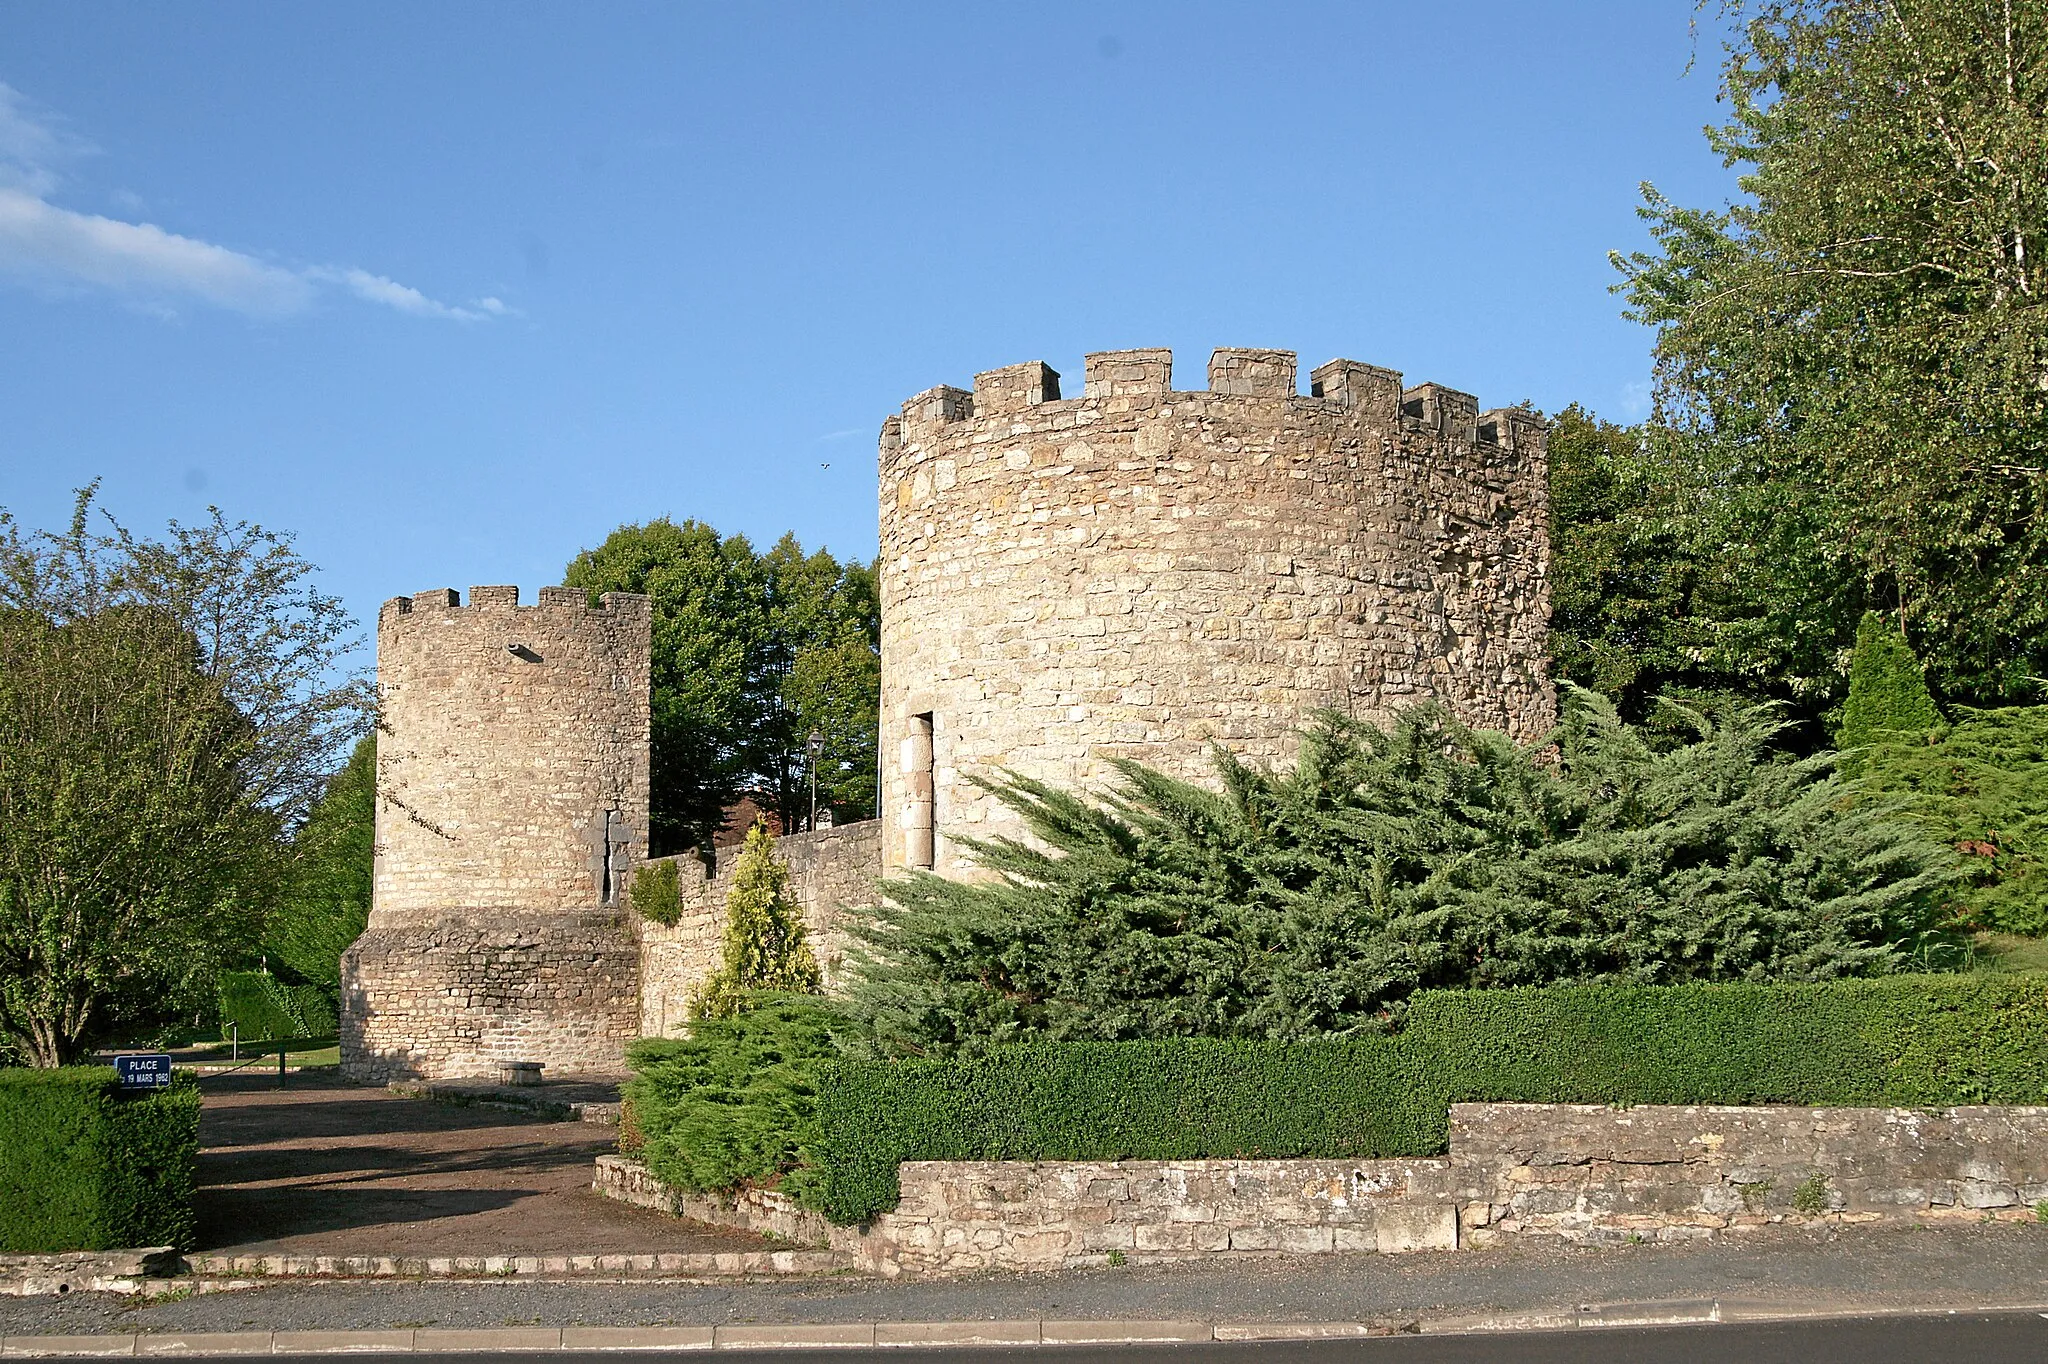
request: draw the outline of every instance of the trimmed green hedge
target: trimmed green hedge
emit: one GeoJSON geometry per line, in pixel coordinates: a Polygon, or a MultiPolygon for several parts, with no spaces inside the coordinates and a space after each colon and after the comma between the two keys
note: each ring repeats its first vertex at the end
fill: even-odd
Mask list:
{"type": "Polygon", "coordinates": [[[124,1097],[110,1067],[76,1067],[53,1070],[0,1069],[0,1252],[27,1253],[190,1245],[193,1232],[193,1197],[200,1105],[198,1085],[189,1075],[178,1075],[167,1089],[124,1097]]]}
{"type": "Polygon", "coordinates": [[[1456,1102],[1763,1103],[1854,1106],[2048,1103],[2048,980],[2025,977],[1902,976],[1811,984],[1640,986],[1596,985],[1418,994],[1396,1034],[1277,1043],[1190,1040],[1014,1046],[966,1062],[831,1062],[818,1077],[817,1129],[803,1183],[805,1196],[836,1222],[857,1223],[896,1205],[898,1163],[904,1160],[1426,1156],[1445,1149],[1449,1104],[1456,1102]]]}

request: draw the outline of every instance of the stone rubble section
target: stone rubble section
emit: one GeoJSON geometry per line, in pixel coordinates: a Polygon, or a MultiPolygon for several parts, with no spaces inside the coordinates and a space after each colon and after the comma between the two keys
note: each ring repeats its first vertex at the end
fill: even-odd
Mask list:
{"type": "MultiPolygon", "coordinates": [[[[721,848],[715,873],[693,852],[672,858],[677,865],[680,914],[675,925],[662,925],[634,915],[640,955],[640,1033],[650,1037],[671,1036],[686,1022],[696,990],[720,967],[726,902],[733,884],[740,849],[721,848]]],[[[869,820],[778,838],[777,853],[789,866],[791,894],[804,915],[808,939],[830,989],[841,980],[849,939],[844,925],[855,907],[876,904],[881,863],[880,822],[869,820]]]]}
{"type": "Polygon", "coordinates": [[[1836,1226],[1952,1220],[2033,1220],[2048,1191],[2048,1108],[1970,1107],[1943,1110],[1453,1104],[1447,1157],[1405,1160],[1212,1160],[1095,1162],[907,1162],[900,1166],[901,1203],[862,1228],[835,1227],[775,1190],[708,1195],[671,1190],[637,1162],[611,1155],[597,1161],[597,1192],[675,1214],[828,1248],[872,1273],[958,1273],[992,1269],[1041,1270],[1235,1256],[1484,1248],[1536,1236],[1593,1244],[1704,1239],[1789,1223],[1836,1226]]]}
{"type": "Polygon", "coordinates": [[[1039,361],[977,375],[972,393],[943,386],[915,396],[884,424],[879,444],[885,864],[964,872],[972,863],[958,839],[1019,832],[1013,817],[971,780],[1007,769],[1063,787],[1101,785],[1122,757],[1208,780],[1212,744],[1258,762],[1288,760],[1297,730],[1321,707],[1384,722],[1401,706],[1436,698],[1467,722],[1532,740],[1553,724],[1555,695],[1545,677],[1548,541],[1546,429],[1534,413],[1514,408],[1481,413],[1473,397],[1431,383],[1405,389],[1397,372],[1339,359],[1317,368],[1303,397],[1292,351],[1216,350],[1206,392],[1174,391],[1169,350],[1090,354],[1081,396],[1062,397],[1060,375],[1039,361]]]}
{"type": "Polygon", "coordinates": [[[620,1073],[625,1045],[637,1032],[638,953],[622,906],[647,823],[651,605],[645,596],[608,592],[594,609],[579,589],[543,588],[537,606],[521,607],[514,587],[478,587],[466,607],[451,588],[388,601],[380,612],[378,635],[379,734],[374,895],[368,930],[342,959],[342,1074],[357,1080],[488,1078],[503,1061],[540,1061],[553,1076],[620,1073]]]}

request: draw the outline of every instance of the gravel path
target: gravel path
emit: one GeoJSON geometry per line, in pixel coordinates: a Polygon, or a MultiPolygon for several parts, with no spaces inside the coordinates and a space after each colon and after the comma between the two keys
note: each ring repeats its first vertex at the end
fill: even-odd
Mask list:
{"type": "Polygon", "coordinates": [[[724,1251],[768,1248],[768,1242],[749,1234],[685,1222],[599,1197],[590,1190],[594,1157],[614,1148],[618,1129],[573,1122],[551,1122],[495,1109],[399,1098],[380,1088],[352,1086],[330,1077],[296,1075],[280,1090],[274,1076],[245,1073],[203,1079],[197,1249],[217,1252],[327,1255],[572,1254],[724,1251]]]}
{"type": "Polygon", "coordinates": [[[712,1325],[754,1322],[850,1322],[1026,1318],[1255,1320],[1357,1320],[1528,1311],[1585,1303],[1695,1299],[1819,1308],[2048,1304],[2048,1227],[2001,1225],[1933,1230],[1857,1231],[1841,1237],[1778,1231],[1733,1243],[1588,1249],[1558,1247],[1381,1256],[1367,1254],[916,1281],[839,1277],[781,1282],[608,1284],[592,1282],[396,1283],[294,1282],[152,1302],[95,1295],[0,1300],[0,1334],[587,1325],[712,1325]]]}

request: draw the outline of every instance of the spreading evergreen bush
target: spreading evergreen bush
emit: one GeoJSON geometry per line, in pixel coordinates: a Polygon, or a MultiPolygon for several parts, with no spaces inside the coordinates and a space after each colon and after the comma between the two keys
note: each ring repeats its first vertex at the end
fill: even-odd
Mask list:
{"type": "Polygon", "coordinates": [[[905,1160],[1427,1157],[1445,1150],[1449,1104],[1469,1101],[1943,1106],[1970,1103],[2048,1103],[2048,979],[1949,975],[1781,984],[1594,985],[1417,994],[1399,1031],[1388,1035],[1259,1042],[1190,1038],[1115,1043],[1023,1044],[945,1061],[836,1060],[817,1068],[815,1128],[806,1127],[809,1166],[791,1186],[838,1223],[859,1223],[896,1204],[898,1163],[905,1160]]]}
{"type": "Polygon", "coordinates": [[[772,1183],[798,1166],[801,1151],[815,1137],[815,1076],[818,1064],[839,1053],[833,1035],[847,1024],[821,997],[760,993],[743,996],[730,1014],[696,1020],[687,1039],[641,1039],[628,1049],[634,1075],[623,1091],[640,1157],[664,1182],[688,1190],[720,1190],[772,1183]]]}
{"type": "Polygon", "coordinates": [[[1867,749],[1861,782],[1882,797],[1896,801],[1935,838],[1962,853],[1966,880],[1952,892],[1956,911],[1972,926],[2029,936],[2048,936],[2048,705],[1984,710],[1957,707],[1953,724],[1926,734],[1904,734],[1877,741],[1867,749]]]}
{"type": "Polygon", "coordinates": [[[1845,768],[1857,774],[1861,788],[1898,807],[1937,841],[1963,853],[1963,878],[1952,890],[1952,907],[1966,925],[2031,936],[2048,935],[2048,706],[1983,710],[1956,706],[1953,724],[1944,722],[1923,681],[1921,663],[1890,620],[1872,613],[1863,617],[1851,666],[1851,688],[1837,735],[1845,768]]]}
{"type": "Polygon", "coordinates": [[[1850,800],[1828,754],[1800,759],[1774,750],[1781,723],[1769,707],[1709,714],[1666,704],[1663,724],[1683,729],[1674,743],[1624,724],[1604,697],[1567,689],[1562,723],[1546,746],[1526,746],[1463,726],[1436,705],[1406,711],[1389,730],[1327,714],[1304,734],[1295,766],[1275,775],[1216,754],[1220,792],[1124,762],[1121,787],[1095,801],[1015,776],[990,787],[1022,817],[1034,839],[970,843],[992,879],[964,884],[923,873],[885,886],[888,904],[863,924],[851,1005],[885,1055],[948,1055],[1024,1040],[1118,1040],[1183,1036],[1289,1039],[1370,1028],[1417,989],[1541,985],[1561,981],[1815,980],[1896,972],[1941,938],[1943,894],[1957,875],[1955,855],[1879,800],[1850,800]]]}
{"type": "Polygon", "coordinates": [[[44,1070],[0,1070],[0,1252],[31,1253],[191,1245],[194,1226],[192,1205],[200,1107],[199,1090],[189,1075],[178,1075],[167,1089],[123,1096],[112,1071],[104,1066],[44,1070]]]}

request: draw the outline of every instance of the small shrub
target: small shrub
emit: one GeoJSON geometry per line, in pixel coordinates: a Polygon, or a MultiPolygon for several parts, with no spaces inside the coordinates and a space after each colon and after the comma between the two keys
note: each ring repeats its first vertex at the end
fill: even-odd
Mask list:
{"type": "Polygon", "coordinates": [[[2032,1209],[2037,1222],[2048,1224],[2048,1198],[2036,1202],[2032,1209]]]}
{"type": "Polygon", "coordinates": [[[1825,1174],[1816,1171],[1796,1188],[1791,1199],[1793,1208],[1800,1213],[1811,1216],[1818,1215],[1826,1211],[1829,1204],[1829,1182],[1825,1174]]]}
{"type": "Polygon", "coordinates": [[[0,1251],[23,1254],[160,1246],[189,1247],[194,1229],[192,1202],[201,1095],[190,1075],[179,1075],[168,1088],[135,1096],[123,1095],[110,1068],[0,1071],[0,1251]]]}
{"type": "Polygon", "coordinates": [[[677,864],[672,858],[654,862],[644,863],[635,870],[629,893],[630,904],[645,920],[665,926],[673,926],[680,918],[680,896],[677,864]]]}
{"type": "Polygon", "coordinates": [[[628,1048],[634,1075],[624,1089],[643,1161],[662,1180],[679,1188],[706,1191],[772,1184],[794,1168],[816,1132],[816,1071],[820,1062],[838,1053],[833,1034],[845,1023],[821,998],[757,993],[744,998],[731,1015],[698,1020],[684,1039],[643,1039],[628,1048]]]}

